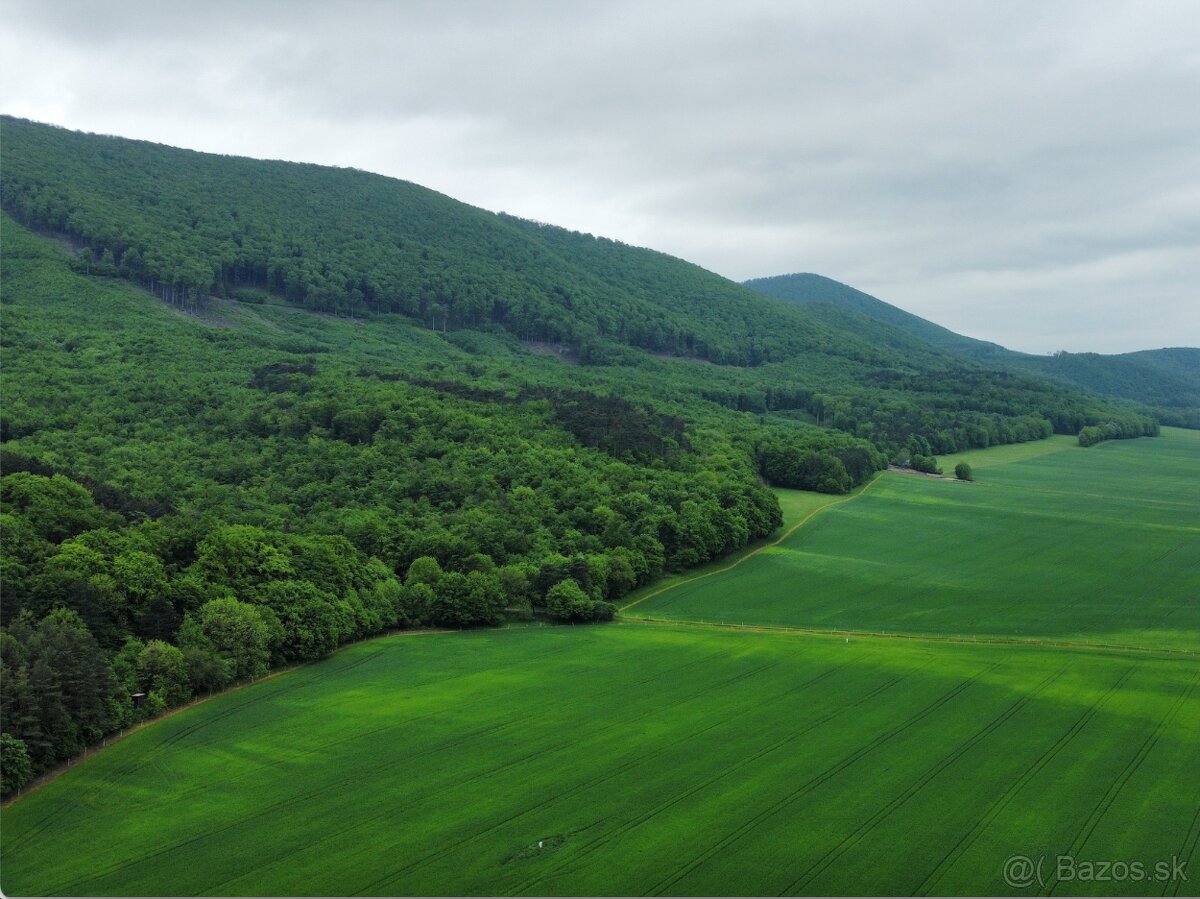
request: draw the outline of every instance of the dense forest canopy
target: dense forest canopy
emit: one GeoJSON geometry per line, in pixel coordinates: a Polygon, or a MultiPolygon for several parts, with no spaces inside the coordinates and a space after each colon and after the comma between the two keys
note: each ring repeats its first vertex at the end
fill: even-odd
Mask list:
{"type": "MultiPolygon", "coordinates": [[[[3,207],[22,222],[72,236],[81,243],[88,268],[118,272],[179,303],[202,304],[208,296],[249,295],[260,289],[309,309],[344,314],[396,312],[442,328],[499,324],[522,338],[586,344],[604,340],[727,364],[750,365],[807,351],[831,352],[829,336],[818,324],[780,304],[764,304],[746,289],[677,259],[474,208],[413,184],[353,170],[216,156],[135,141],[81,134],[4,118],[3,207]]],[[[871,346],[858,342],[843,351],[872,357],[871,346]]]]}
{"type": "Polygon", "coordinates": [[[414,185],[355,171],[214,156],[4,119],[0,180],[3,299],[0,489],[3,583],[0,689],[4,792],[59,763],[105,733],[274,666],[319,658],[344,642],[400,626],[468,627],[539,615],[563,621],[604,621],[622,596],[666,572],[691,568],[772,533],[782,518],[771,484],[843,494],[890,462],[1086,429],[1085,439],[1153,433],[1157,425],[1136,410],[960,358],[878,322],[830,322],[662,254],[475,209],[414,185]],[[570,345],[574,364],[530,348],[533,341],[570,345]]]}

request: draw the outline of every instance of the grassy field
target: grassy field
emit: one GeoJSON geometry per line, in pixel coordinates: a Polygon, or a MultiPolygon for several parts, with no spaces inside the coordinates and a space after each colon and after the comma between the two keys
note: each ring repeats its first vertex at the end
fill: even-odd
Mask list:
{"type": "Polygon", "coordinates": [[[680,585],[737,567],[766,547],[776,544],[794,529],[812,520],[816,515],[861,493],[867,485],[855,489],[849,496],[830,495],[798,490],[780,489],[775,490],[781,507],[783,521],[781,527],[769,537],[753,541],[743,548],[688,571],[668,575],[623,597],[620,604],[627,607],[641,603],[649,597],[674,589],[680,585]]]}
{"type": "Polygon", "coordinates": [[[939,465],[947,475],[952,475],[956,464],[960,462],[966,462],[974,468],[984,468],[1017,462],[1071,449],[1079,449],[1076,437],[1065,435],[1053,435],[1047,439],[1023,443],[1009,444],[981,449],[972,449],[955,454],[938,457],[939,465]]]}
{"type": "Polygon", "coordinates": [[[973,485],[890,473],[850,499],[787,493],[780,542],[658,586],[627,612],[810,627],[1121,642],[1162,649],[1146,652],[739,630],[682,621],[400,636],[359,644],[326,661],[205,702],[129,736],[4,809],[0,884],[7,895],[358,894],[1189,894],[1200,876],[1200,780],[1195,775],[1200,715],[1200,616],[1200,434],[1170,430],[1160,439],[1111,443],[1085,450],[1051,442],[1036,453],[973,461],[980,479],[973,485]],[[1057,880],[1057,855],[1090,862],[1186,865],[1191,880],[1057,880]],[[1044,862],[1029,888],[1003,880],[1005,861],[1015,854],[1044,862]]]}
{"type": "Polygon", "coordinates": [[[1162,438],[1111,442],[1084,450],[1050,442],[1036,455],[997,447],[993,464],[985,464],[986,453],[971,453],[978,480],[971,484],[889,472],[861,497],[830,507],[778,545],[767,548],[734,569],[674,587],[636,603],[624,614],[812,628],[1103,642],[1145,647],[1198,650],[1200,641],[1200,432],[1166,429],[1162,438]]]}
{"type": "MultiPolygon", "coordinates": [[[[324,662],[197,706],[127,738],[8,808],[3,815],[3,888],[7,894],[545,894],[1010,893],[1001,870],[1007,856],[1069,853],[1081,859],[1195,860],[1200,784],[1194,776],[1195,748],[1200,741],[1200,669],[1194,660],[1001,646],[959,646],[732,632],[700,627],[629,624],[589,628],[539,628],[390,638],[355,646],[324,662]]],[[[1107,884],[1117,892],[1156,893],[1185,884],[1107,884]]],[[[1058,883],[1056,892],[1095,891],[1096,884],[1058,883]]]]}

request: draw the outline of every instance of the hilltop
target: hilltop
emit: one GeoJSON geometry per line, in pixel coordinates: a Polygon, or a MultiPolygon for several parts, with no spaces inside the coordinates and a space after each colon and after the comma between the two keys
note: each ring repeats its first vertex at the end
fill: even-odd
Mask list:
{"type": "Polygon", "coordinates": [[[802,306],[830,326],[852,326],[858,315],[885,324],[917,338],[932,347],[997,368],[1044,377],[1070,387],[1103,397],[1133,401],[1152,407],[1157,417],[1165,423],[1187,426],[1200,425],[1200,348],[1167,348],[1118,354],[1076,353],[1061,352],[1046,356],[1017,352],[996,344],[961,335],[852,287],[817,274],[799,273],[748,280],[745,285],[763,294],[802,306]]]}

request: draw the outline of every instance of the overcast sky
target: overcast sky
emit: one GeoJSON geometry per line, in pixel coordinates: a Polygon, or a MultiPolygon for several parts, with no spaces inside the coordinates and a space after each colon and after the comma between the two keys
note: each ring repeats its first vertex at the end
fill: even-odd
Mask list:
{"type": "Polygon", "coordinates": [[[219,152],[352,166],[414,181],[467,202],[670,252],[736,280],[804,270],[829,275],[958,331],[1030,352],[1129,350],[1200,343],[1200,5],[1184,2],[701,2],[253,2],[72,2],[5,0],[0,4],[0,110],[73,128],[219,152]]]}

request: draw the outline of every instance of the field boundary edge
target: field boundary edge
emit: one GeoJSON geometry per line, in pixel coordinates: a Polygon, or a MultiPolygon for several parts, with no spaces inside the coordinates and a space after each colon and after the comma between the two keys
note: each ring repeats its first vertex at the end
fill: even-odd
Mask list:
{"type": "Polygon", "coordinates": [[[669,584],[619,608],[621,613],[648,600],[674,589],[716,575],[725,573],[735,568],[747,560],[781,543],[819,514],[831,508],[856,499],[864,495],[881,479],[885,472],[881,470],[860,490],[849,495],[831,500],[827,503],[811,511],[774,540],[764,544],[740,556],[729,565],[669,584]]]}

